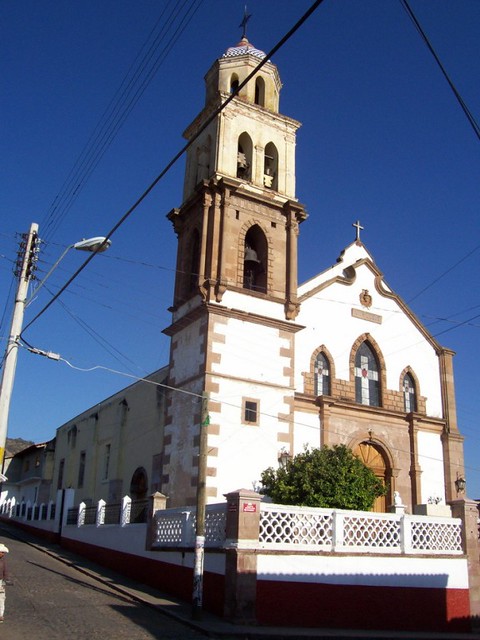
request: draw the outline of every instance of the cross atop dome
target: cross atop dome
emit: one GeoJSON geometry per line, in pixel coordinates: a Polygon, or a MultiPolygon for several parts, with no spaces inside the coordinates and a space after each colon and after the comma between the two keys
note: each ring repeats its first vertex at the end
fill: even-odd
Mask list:
{"type": "Polygon", "coordinates": [[[247,5],[245,5],[244,10],[244,15],[242,21],[239,26],[239,28],[242,28],[242,40],[247,39],[246,36],[246,28],[248,21],[252,16],[252,14],[248,14],[247,11],[247,5]]]}

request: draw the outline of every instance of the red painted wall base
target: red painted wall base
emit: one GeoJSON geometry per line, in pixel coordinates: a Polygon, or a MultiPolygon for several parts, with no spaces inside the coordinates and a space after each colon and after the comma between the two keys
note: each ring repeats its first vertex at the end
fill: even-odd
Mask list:
{"type": "Polygon", "coordinates": [[[284,626],[392,630],[433,631],[446,631],[467,632],[471,631],[469,594],[467,589],[424,588],[413,588],[285,582],[258,580],[257,585],[257,619],[260,624],[284,626]]]}

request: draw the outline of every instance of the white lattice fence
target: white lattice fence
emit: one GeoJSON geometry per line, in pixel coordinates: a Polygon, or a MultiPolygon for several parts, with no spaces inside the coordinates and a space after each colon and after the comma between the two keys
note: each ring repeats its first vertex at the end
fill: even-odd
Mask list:
{"type": "Polygon", "coordinates": [[[401,520],[396,517],[387,518],[385,514],[375,516],[372,514],[355,515],[339,514],[338,518],[343,520],[343,541],[339,535],[337,538],[337,545],[342,545],[348,547],[360,547],[366,549],[391,549],[396,547],[400,551],[401,543],[401,520]]]}
{"type": "Polygon", "coordinates": [[[270,547],[276,548],[280,545],[293,545],[314,546],[318,548],[326,547],[330,548],[332,544],[333,526],[333,515],[331,511],[314,510],[301,508],[276,505],[262,504],[261,511],[259,542],[261,547],[265,548],[270,547]]]}
{"type": "MultiPolygon", "coordinates": [[[[195,538],[196,516],[194,509],[167,509],[154,514],[154,536],[153,547],[193,547],[195,538]]],[[[226,504],[207,505],[205,517],[205,547],[220,547],[224,545],[226,534],[226,504]]]]}
{"type": "Polygon", "coordinates": [[[422,552],[426,550],[439,553],[451,552],[455,552],[462,549],[462,545],[461,526],[457,526],[449,521],[441,522],[430,522],[422,520],[417,522],[413,521],[411,524],[411,544],[413,549],[422,552]]]}
{"type": "Polygon", "coordinates": [[[259,544],[260,548],[281,549],[305,549],[334,551],[344,553],[352,552],[402,554],[462,554],[461,523],[460,519],[373,513],[308,508],[262,503],[261,510],[259,544]]]}

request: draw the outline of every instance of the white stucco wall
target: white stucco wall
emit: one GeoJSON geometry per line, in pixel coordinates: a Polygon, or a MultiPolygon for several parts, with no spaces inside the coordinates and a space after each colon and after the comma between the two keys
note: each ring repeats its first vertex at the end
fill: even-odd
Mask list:
{"type": "Polygon", "coordinates": [[[257,577],[261,580],[276,580],[280,578],[293,582],[318,582],[335,585],[341,584],[362,585],[367,586],[376,585],[398,587],[468,589],[468,567],[466,558],[431,558],[389,557],[387,563],[384,557],[360,556],[345,556],[337,555],[329,556],[273,555],[258,555],[257,577]]]}
{"type": "Polygon", "coordinates": [[[430,498],[440,498],[443,504],[445,501],[444,473],[443,460],[443,449],[441,439],[439,434],[432,433],[423,431],[419,431],[417,435],[418,459],[421,470],[421,502],[427,503],[430,498]]]}

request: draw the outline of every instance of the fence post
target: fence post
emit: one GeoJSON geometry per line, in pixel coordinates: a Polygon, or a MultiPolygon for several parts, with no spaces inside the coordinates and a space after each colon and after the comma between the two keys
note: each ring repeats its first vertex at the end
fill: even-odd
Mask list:
{"type": "Polygon", "coordinates": [[[332,514],[333,518],[332,529],[332,550],[336,551],[343,548],[344,544],[344,514],[335,510],[334,510],[332,514]]]}
{"type": "Polygon", "coordinates": [[[82,527],[85,523],[86,503],[82,501],[79,505],[78,513],[77,518],[77,527],[82,527]]]}
{"type": "Polygon", "coordinates": [[[145,546],[146,550],[151,550],[154,541],[156,536],[155,527],[155,515],[156,511],[163,510],[166,508],[167,496],[159,492],[156,492],[149,497],[149,501],[147,513],[147,518],[146,539],[145,546]]]}
{"type": "Polygon", "coordinates": [[[96,519],[96,526],[98,527],[104,525],[105,519],[105,511],[106,501],[102,499],[101,498],[98,502],[97,506],[96,519]]]}
{"type": "Polygon", "coordinates": [[[261,495],[253,491],[242,489],[225,495],[227,502],[226,536],[225,549],[226,558],[225,571],[225,591],[224,614],[226,618],[238,624],[256,624],[256,618],[257,560],[256,552],[259,542],[261,495]]]}
{"type": "Polygon", "coordinates": [[[402,554],[411,554],[413,550],[412,525],[412,520],[406,515],[404,514],[400,516],[399,524],[400,530],[400,550],[402,554]]]}
{"type": "Polygon", "coordinates": [[[127,494],[122,500],[121,512],[120,523],[122,527],[123,527],[130,523],[131,517],[131,506],[132,500],[127,494]]]}

